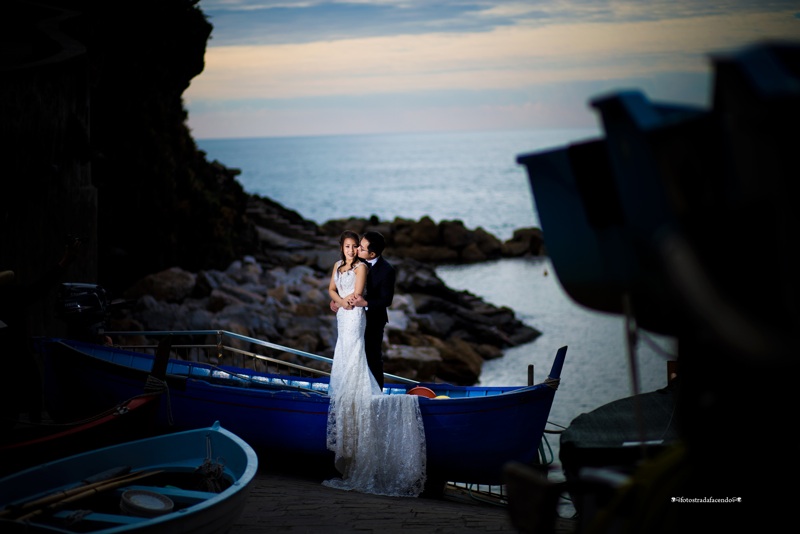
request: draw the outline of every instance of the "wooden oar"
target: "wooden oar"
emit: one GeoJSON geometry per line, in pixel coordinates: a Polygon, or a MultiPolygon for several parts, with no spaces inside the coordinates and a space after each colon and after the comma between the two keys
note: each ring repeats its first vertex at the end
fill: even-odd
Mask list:
{"type": "Polygon", "coordinates": [[[65,490],[61,490],[38,499],[20,504],[12,505],[7,505],[5,509],[0,510],[0,517],[5,517],[11,514],[20,512],[33,507],[42,505],[52,501],[60,499],[68,495],[76,493],[91,487],[95,487],[101,484],[114,480],[120,480],[126,477],[134,476],[130,471],[130,466],[119,466],[90,476],[82,480],[79,485],[73,487],[65,490]]]}
{"type": "Polygon", "coordinates": [[[87,477],[81,481],[84,485],[91,484],[98,482],[108,481],[123,476],[129,476],[131,471],[131,466],[118,466],[87,477]]]}
{"type": "MultiPolygon", "coordinates": [[[[111,478],[108,478],[68,489],[59,491],[37,499],[23,503],[19,505],[7,506],[5,510],[0,511],[0,517],[6,517],[10,515],[24,512],[35,508],[40,509],[58,503],[65,502],[75,496],[78,495],[84,496],[100,490],[106,486],[116,484],[123,485],[135,480],[158,473],[163,471],[157,471],[143,472],[133,472],[111,478]]],[[[23,518],[17,518],[18,521],[23,518]]]]}
{"type": "Polygon", "coordinates": [[[101,482],[92,488],[84,487],[78,488],[84,491],[77,492],[50,503],[23,516],[16,518],[16,521],[25,521],[42,514],[52,512],[64,505],[93,495],[100,492],[118,488],[140,479],[145,478],[163,472],[163,470],[153,470],[155,471],[133,473],[120,480],[101,482]]]}

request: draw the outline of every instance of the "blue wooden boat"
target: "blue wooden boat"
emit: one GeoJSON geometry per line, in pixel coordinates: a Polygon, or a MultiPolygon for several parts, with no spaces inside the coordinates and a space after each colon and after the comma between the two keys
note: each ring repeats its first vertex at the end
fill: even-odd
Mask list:
{"type": "Polygon", "coordinates": [[[250,487],[258,468],[256,452],[241,438],[215,423],[209,427],[162,435],[97,449],[37,466],[0,479],[0,529],[4,532],[25,531],[44,532],[139,533],[210,533],[228,530],[243,509],[250,487]]]}
{"type": "Polygon", "coordinates": [[[56,423],[18,424],[0,435],[0,477],[40,464],[94,449],[152,436],[157,433],[154,421],[162,391],[158,385],[163,381],[170,352],[170,339],[165,339],[155,350],[154,364],[137,394],[110,407],[103,407],[99,412],[83,413],[76,419],[65,419],[56,423]]]}
{"type": "MultiPolygon", "coordinates": [[[[328,376],[309,377],[256,371],[248,368],[170,358],[166,372],[165,389],[157,419],[162,428],[183,429],[207,425],[216,419],[255,447],[287,455],[300,455],[332,460],[332,455],[326,448],[325,435],[329,403],[328,376]]],[[[567,348],[558,351],[547,381],[524,387],[472,387],[437,383],[417,383],[388,375],[384,394],[406,394],[415,387],[425,387],[433,391],[437,398],[419,397],[426,436],[428,479],[432,481],[449,481],[486,484],[502,484],[504,463],[512,460],[525,463],[535,463],[556,390],[567,348]]],[[[137,388],[153,364],[153,355],[118,347],[112,347],[62,339],[44,339],[40,343],[44,363],[46,406],[52,416],[73,416],[105,404],[113,404],[137,388]]],[[[293,350],[228,332],[209,331],[204,333],[289,351],[293,350]]],[[[321,360],[331,360],[299,351],[293,352],[321,360]]],[[[209,344],[214,350],[222,350],[222,341],[209,344]]]]}
{"type": "Polygon", "coordinates": [[[571,298],[580,304],[596,310],[613,313],[623,313],[622,296],[639,272],[639,266],[629,244],[629,238],[625,232],[623,214],[613,183],[613,176],[605,140],[587,140],[562,148],[518,156],[517,161],[526,168],[543,231],[547,237],[547,250],[560,283],[571,298]]]}
{"type": "Polygon", "coordinates": [[[594,99],[592,104],[602,115],[606,138],[573,143],[566,147],[517,156],[517,162],[526,168],[543,231],[547,237],[547,248],[560,282],[573,301],[596,310],[621,314],[631,307],[637,311],[637,321],[644,329],[674,336],[678,314],[672,304],[668,281],[659,273],[663,260],[659,255],[662,241],[680,226],[677,215],[688,201],[676,193],[688,182],[694,182],[684,174],[689,170],[706,173],[709,167],[698,164],[696,155],[706,149],[678,150],[678,146],[700,146],[710,134],[706,112],[693,107],[654,103],[637,91],[623,91],[594,99]],[[629,298],[630,306],[623,304],[629,298]]]}

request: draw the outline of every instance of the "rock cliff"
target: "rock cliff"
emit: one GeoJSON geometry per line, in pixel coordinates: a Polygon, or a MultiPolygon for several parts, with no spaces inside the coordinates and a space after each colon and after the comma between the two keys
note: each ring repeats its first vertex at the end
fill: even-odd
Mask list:
{"type": "MultiPolygon", "coordinates": [[[[187,126],[182,94],[192,79],[203,71],[206,44],[212,27],[194,0],[143,0],[132,6],[88,0],[38,1],[15,0],[8,9],[15,24],[2,36],[16,53],[3,56],[2,108],[4,140],[8,140],[8,172],[14,179],[2,200],[2,266],[19,272],[21,279],[38,275],[57,255],[66,235],[82,236],[86,252],[68,275],[74,281],[101,283],[113,297],[125,294],[136,304],[115,320],[133,327],[157,329],[228,327],[322,353],[331,353],[330,320],[319,294],[336,254],[336,236],[345,228],[361,231],[369,227],[382,231],[390,242],[386,253],[401,270],[398,297],[387,342],[393,360],[426,359],[427,365],[408,364],[404,369],[422,378],[438,377],[462,383],[476,381],[482,359],[500,356],[502,348],[535,338],[539,333],[517,321],[512,310],[492,306],[471,295],[450,290],[436,276],[432,266],[440,263],[471,262],[545,252],[539,229],[521,229],[505,244],[481,229],[469,230],[459,221],[356,219],[316,225],[285,206],[245,192],[236,178],[235,162],[209,161],[196,145],[187,126]],[[174,291],[185,286],[191,290],[179,298],[157,289],[166,279],[174,291]],[[250,320],[242,318],[257,308],[250,320]]],[[[53,320],[40,319],[34,333],[52,333],[53,320]]]]}

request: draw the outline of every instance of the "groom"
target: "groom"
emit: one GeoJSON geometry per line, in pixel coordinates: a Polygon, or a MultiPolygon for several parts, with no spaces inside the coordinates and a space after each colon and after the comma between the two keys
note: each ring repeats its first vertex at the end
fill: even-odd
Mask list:
{"type": "Polygon", "coordinates": [[[365,287],[365,295],[349,300],[352,306],[365,307],[366,321],[366,326],[364,338],[366,355],[369,368],[382,390],[384,383],[382,345],[384,329],[388,319],[387,309],[391,304],[393,299],[396,274],[394,267],[381,256],[385,246],[385,240],[383,235],[376,231],[367,231],[362,235],[357,253],[361,260],[367,262],[370,266],[365,287]]]}

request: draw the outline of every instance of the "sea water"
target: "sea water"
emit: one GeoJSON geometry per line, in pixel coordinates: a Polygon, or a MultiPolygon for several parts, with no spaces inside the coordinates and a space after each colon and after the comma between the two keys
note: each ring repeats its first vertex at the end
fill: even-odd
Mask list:
{"type": "Polygon", "coordinates": [[[353,216],[367,218],[374,214],[382,220],[393,220],[397,217],[417,220],[427,215],[437,222],[444,220],[460,220],[470,229],[482,227],[503,241],[509,239],[516,228],[540,226],[525,169],[515,162],[518,154],[558,147],[566,143],[596,135],[593,129],[574,130],[514,131],[366,135],[241,139],[197,140],[199,148],[207,152],[207,158],[242,171],[238,179],[247,192],[267,197],[317,223],[353,216]]]}
{"type": "MultiPolygon", "coordinates": [[[[247,192],[265,196],[320,224],[329,220],[376,215],[382,220],[432,218],[435,222],[460,219],[470,230],[480,226],[500,239],[509,240],[515,229],[540,225],[526,171],[516,161],[517,156],[565,146],[569,143],[602,136],[596,129],[566,130],[440,133],[208,140],[196,141],[209,158],[242,171],[238,179],[247,192]]],[[[578,415],[634,393],[632,373],[637,375],[642,393],[667,385],[667,361],[674,352],[673,340],[644,332],[629,346],[624,317],[593,311],[573,302],[564,291],[547,257],[498,260],[474,265],[440,267],[437,272],[447,285],[458,290],[468,290],[495,305],[511,307],[521,321],[543,332],[534,342],[506,350],[503,357],[485,363],[479,380],[482,385],[526,385],[528,365],[534,365],[534,380],[538,383],[546,377],[559,346],[568,347],[560,384],[550,415],[550,431],[565,427],[578,415]]],[[[554,466],[558,466],[558,435],[549,434],[554,466]]]]}
{"type": "MultiPolygon", "coordinates": [[[[558,349],[566,345],[567,351],[558,389],[551,410],[547,430],[559,432],[579,415],[615,400],[640,392],[649,392],[667,386],[667,361],[676,357],[674,339],[639,330],[632,339],[628,339],[626,319],[622,316],[589,309],[574,302],[564,291],[548,257],[532,258],[507,259],[474,265],[441,267],[437,271],[444,282],[453,289],[466,289],[494,304],[511,308],[521,321],[540,330],[543,334],[532,342],[505,350],[503,357],[484,363],[479,383],[489,386],[510,385],[527,385],[527,366],[533,365],[534,383],[540,383],[547,377],[558,349]]],[[[545,437],[551,449],[553,465],[558,467],[559,434],[550,434],[545,437]]]]}

